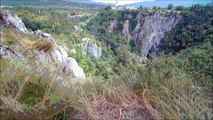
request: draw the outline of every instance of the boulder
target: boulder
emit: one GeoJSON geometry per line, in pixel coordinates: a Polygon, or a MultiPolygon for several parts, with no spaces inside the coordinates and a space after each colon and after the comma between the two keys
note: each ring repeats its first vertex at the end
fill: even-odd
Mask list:
{"type": "Polygon", "coordinates": [[[28,31],[26,27],[20,18],[15,14],[13,14],[10,12],[9,11],[0,9],[0,28],[7,28],[7,27],[16,29],[23,32],[27,33],[28,31]]]}
{"type": "Polygon", "coordinates": [[[76,78],[81,79],[85,79],[86,77],[84,73],[82,68],[80,67],[75,59],[71,57],[70,57],[68,58],[67,58],[65,62],[63,71],[66,76],[74,76],[76,78]]]}
{"type": "Polygon", "coordinates": [[[82,39],[83,43],[83,54],[85,55],[89,54],[96,58],[97,59],[99,59],[100,58],[102,54],[101,47],[98,47],[97,44],[92,42],[90,38],[84,38],[82,39]]]}
{"type": "Polygon", "coordinates": [[[34,55],[37,57],[38,61],[42,63],[46,63],[51,64],[55,62],[65,62],[68,56],[68,55],[65,49],[61,46],[54,46],[54,47],[51,51],[47,52],[43,51],[44,50],[39,51],[37,50],[33,51],[34,55]]]}
{"type": "Polygon", "coordinates": [[[47,38],[48,39],[53,40],[53,39],[50,34],[44,32],[40,30],[35,30],[37,31],[33,31],[34,35],[40,38],[47,38]]]}

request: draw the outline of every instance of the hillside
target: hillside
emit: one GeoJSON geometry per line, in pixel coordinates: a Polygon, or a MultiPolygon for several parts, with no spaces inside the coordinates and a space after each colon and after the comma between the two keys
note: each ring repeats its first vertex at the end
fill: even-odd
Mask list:
{"type": "Polygon", "coordinates": [[[99,11],[97,10],[103,9],[104,5],[94,4],[93,3],[89,4],[86,2],[78,2],[74,1],[74,2],[71,0],[72,1],[60,0],[1,0],[0,4],[1,2],[2,7],[9,9],[16,9],[22,7],[28,7],[41,11],[60,11],[64,12],[71,11],[75,12],[78,11],[78,12],[80,11],[93,13],[99,11]]]}
{"type": "MultiPolygon", "coordinates": [[[[131,6],[138,7],[142,6],[145,7],[150,7],[154,6],[163,7],[165,8],[166,7],[170,4],[172,3],[174,6],[187,6],[185,7],[190,6],[196,4],[200,4],[207,5],[205,4],[210,4],[213,2],[210,0],[180,0],[182,1],[176,0],[154,0],[156,1],[148,2],[141,2],[133,4],[131,4],[131,6]]],[[[128,6],[130,5],[125,5],[128,6]]]]}
{"type": "Polygon", "coordinates": [[[141,7],[137,9],[133,9],[126,7],[117,7],[103,6],[90,4],[81,10],[82,3],[77,3],[53,1],[45,1],[26,3],[28,5],[23,5],[20,1],[12,2],[4,1],[10,5],[14,4],[12,8],[7,6],[0,10],[0,103],[0,119],[43,119],[57,119],[75,120],[98,119],[115,120],[119,119],[123,120],[128,119],[140,120],[177,119],[205,119],[209,120],[213,118],[212,112],[213,62],[213,21],[212,5],[203,5],[197,4],[187,7],[170,5],[165,8],[151,7],[141,7]],[[93,6],[98,6],[96,10],[93,6]]]}

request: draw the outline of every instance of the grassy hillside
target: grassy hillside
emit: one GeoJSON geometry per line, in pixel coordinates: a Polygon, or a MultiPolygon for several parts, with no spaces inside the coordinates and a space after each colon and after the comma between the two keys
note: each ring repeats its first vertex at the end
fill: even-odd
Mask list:
{"type": "MultiPolygon", "coordinates": [[[[122,21],[124,19],[121,15],[132,11],[113,11],[109,6],[95,14],[89,12],[77,11],[76,14],[86,14],[82,19],[69,19],[66,15],[73,15],[72,11],[67,10],[61,11],[44,10],[40,13],[37,9],[26,7],[11,10],[21,17],[29,31],[40,29],[51,34],[58,45],[67,45],[69,56],[75,58],[88,77],[82,81],[76,81],[71,78],[64,78],[62,82],[64,89],[59,89],[55,81],[58,76],[54,71],[56,68],[44,65],[35,64],[29,51],[36,48],[40,45],[49,44],[43,42],[35,44],[38,38],[9,29],[1,29],[0,34],[4,40],[1,44],[10,46],[30,59],[29,64],[19,60],[0,59],[0,118],[7,119],[61,119],[65,120],[70,119],[148,119],[205,119],[209,120],[213,118],[211,105],[212,103],[213,72],[212,65],[213,67],[212,27],[212,6],[195,5],[191,7],[177,7],[173,10],[179,11],[183,17],[182,21],[164,39],[162,45],[162,50],[166,54],[156,55],[155,53],[151,54],[151,59],[141,57],[138,53],[138,45],[132,51],[130,41],[124,38],[121,33],[115,34],[109,34],[107,29],[111,20],[117,18],[122,21]],[[102,47],[103,56],[99,59],[95,59],[88,55],[82,54],[82,38],[90,38],[95,42],[102,47]],[[176,43],[185,43],[184,47],[176,43]],[[172,46],[166,46],[172,42],[172,46]],[[76,26],[81,30],[76,30],[76,26]],[[77,52],[72,52],[73,48],[77,52]]],[[[143,8],[138,11],[146,13],[150,8],[143,8]]],[[[131,23],[134,27],[136,20],[133,19],[131,23]]],[[[133,12],[134,18],[136,17],[137,13],[133,12]]]]}

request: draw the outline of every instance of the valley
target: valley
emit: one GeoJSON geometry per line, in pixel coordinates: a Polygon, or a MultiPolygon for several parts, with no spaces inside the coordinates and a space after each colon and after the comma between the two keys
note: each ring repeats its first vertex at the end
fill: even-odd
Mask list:
{"type": "Polygon", "coordinates": [[[213,118],[212,111],[213,63],[213,9],[212,4],[195,4],[188,6],[182,6],[170,4],[164,7],[158,7],[154,5],[148,7],[143,6],[136,8],[121,6],[109,6],[105,4],[99,4],[89,1],[82,2],[46,0],[46,1],[3,0],[0,10],[0,119],[7,120],[12,119],[23,120],[27,119],[86,120],[144,120],[175,119],[179,120],[184,119],[203,119],[210,120],[213,118]]]}

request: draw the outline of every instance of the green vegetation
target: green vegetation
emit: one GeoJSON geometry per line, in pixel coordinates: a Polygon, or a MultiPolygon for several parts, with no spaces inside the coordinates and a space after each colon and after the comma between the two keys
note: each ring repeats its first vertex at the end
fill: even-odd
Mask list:
{"type": "Polygon", "coordinates": [[[212,20],[213,15],[212,12],[212,6],[208,5],[207,6],[203,6],[198,4],[188,8],[184,8],[184,11],[181,12],[182,18],[181,22],[177,24],[176,28],[170,33],[169,32],[167,36],[163,41],[161,47],[166,53],[171,52],[175,53],[183,49],[185,49],[196,45],[200,45],[204,43],[211,42],[212,45],[213,34],[212,36],[213,31],[212,20]]]}
{"type": "MultiPolygon", "coordinates": [[[[80,11],[79,14],[89,14],[80,19],[71,19],[66,16],[71,15],[77,14],[66,10],[53,12],[52,10],[39,12],[38,9],[23,7],[13,9],[13,11],[19,15],[29,30],[35,30],[40,29],[51,34],[58,45],[67,45],[69,56],[74,57],[83,69],[87,76],[86,80],[77,82],[71,78],[64,78],[61,86],[56,82],[59,76],[56,68],[43,65],[38,65],[31,61],[28,64],[18,60],[0,59],[0,116],[4,119],[68,119],[99,119],[103,118],[110,119],[121,119],[125,116],[129,116],[129,119],[145,118],[150,119],[212,119],[212,110],[209,106],[212,102],[212,96],[207,94],[206,90],[212,89],[213,85],[213,74],[212,19],[212,6],[195,5],[191,7],[175,7],[171,4],[166,8],[158,8],[154,7],[154,12],[171,10],[178,11],[182,16],[182,20],[163,40],[161,46],[162,54],[158,56],[154,53],[151,54],[151,59],[143,58],[139,56],[138,46],[131,40],[124,38],[121,33],[122,25],[118,26],[117,34],[112,34],[107,31],[112,20],[117,19],[123,22],[125,14],[132,14],[130,21],[133,30],[136,25],[136,17],[139,12],[145,13],[150,8],[142,8],[138,11],[115,11],[108,7],[96,14],[92,14],[80,11]],[[86,37],[93,38],[102,48],[102,57],[98,59],[82,54],[82,39],[86,37]],[[72,52],[73,48],[77,52],[72,52]]],[[[0,32],[1,37],[7,38],[1,43],[10,46],[15,46],[24,45],[25,51],[17,51],[23,54],[33,48],[40,49],[51,50],[52,44],[46,41],[38,42],[31,36],[23,35],[12,30],[5,29],[0,32]]]]}
{"type": "MultiPolygon", "coordinates": [[[[97,113],[98,108],[104,106],[97,106],[93,104],[101,102],[100,99],[103,99],[107,104],[109,108],[111,103],[114,105],[116,110],[122,108],[128,110],[142,109],[140,107],[148,111],[148,117],[160,119],[191,119],[195,118],[197,119],[205,117],[205,119],[211,119],[211,111],[207,104],[211,101],[208,100],[210,96],[206,96],[203,92],[203,88],[198,87],[198,85],[194,84],[195,79],[181,68],[184,60],[171,56],[162,56],[160,57],[154,57],[152,61],[148,61],[144,67],[139,64],[132,67],[126,64],[126,67],[119,66],[119,76],[115,75],[111,75],[110,78],[104,79],[98,77],[88,78],[82,83],[71,83],[69,90],[74,91],[63,95],[61,91],[56,86],[52,81],[57,77],[52,74],[48,77],[40,76],[40,73],[47,70],[43,66],[29,67],[21,63],[14,61],[5,61],[1,60],[1,68],[5,70],[1,74],[1,89],[4,96],[12,95],[17,96],[15,99],[26,107],[22,108],[24,112],[31,112],[31,114],[25,117],[30,118],[56,118],[66,116],[68,119],[78,115],[75,111],[81,112],[79,114],[84,117],[96,119],[100,117],[97,113]],[[134,102],[129,97],[138,96],[134,100],[138,105],[134,109],[124,106],[129,102],[134,102]],[[15,84],[17,89],[10,88],[11,84],[15,84]],[[63,106],[58,109],[54,112],[54,108],[58,106],[63,106]],[[14,64],[16,64],[16,68],[11,68],[14,64]],[[45,112],[38,112],[43,110],[46,106],[45,112]],[[37,67],[39,71],[32,70],[37,67]],[[31,68],[30,73],[27,69],[31,68]],[[144,101],[141,103],[138,101],[140,100],[144,101]],[[11,76],[7,76],[9,72],[11,76]],[[10,91],[13,93],[7,92],[3,91],[10,91]],[[184,112],[180,112],[181,108],[184,112]]],[[[13,113],[15,108],[4,108],[5,111],[2,111],[1,114],[6,117],[8,114],[15,115],[10,118],[19,118],[18,113],[13,113]]],[[[123,116],[128,113],[122,112],[123,116]]]]}

